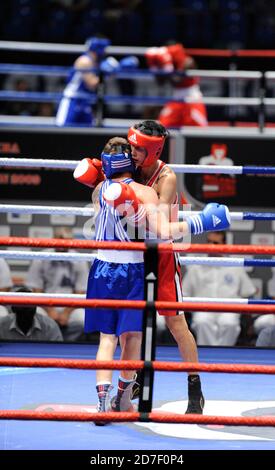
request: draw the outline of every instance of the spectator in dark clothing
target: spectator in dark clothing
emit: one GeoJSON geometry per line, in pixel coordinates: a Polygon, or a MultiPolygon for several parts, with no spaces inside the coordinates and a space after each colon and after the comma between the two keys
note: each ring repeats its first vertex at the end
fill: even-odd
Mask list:
{"type": "MultiPolygon", "coordinates": [[[[26,340],[49,341],[63,341],[61,332],[56,322],[47,316],[42,315],[36,312],[36,306],[27,306],[15,305],[11,307],[11,313],[1,318],[0,319],[0,340],[26,340]]],[[[16,292],[25,293],[30,293],[32,292],[28,287],[22,286],[17,288],[16,292]]]]}

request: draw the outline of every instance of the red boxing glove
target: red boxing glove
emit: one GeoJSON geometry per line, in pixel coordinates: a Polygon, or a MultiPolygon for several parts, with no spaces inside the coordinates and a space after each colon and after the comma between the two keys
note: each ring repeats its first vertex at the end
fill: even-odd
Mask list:
{"type": "Polygon", "coordinates": [[[158,64],[160,69],[166,71],[173,71],[174,69],[173,65],[173,61],[170,53],[167,47],[160,47],[158,51],[158,57],[157,55],[158,64]]]}
{"type": "Polygon", "coordinates": [[[148,48],[145,53],[145,57],[149,68],[157,68],[158,66],[157,58],[158,54],[158,48],[156,47],[150,47],[152,48],[148,48]]]}
{"type": "Polygon", "coordinates": [[[140,202],[131,186],[122,182],[118,182],[116,183],[112,183],[107,189],[103,195],[103,197],[106,203],[118,211],[120,215],[125,216],[132,222],[136,223],[140,221],[145,218],[145,210],[143,204],[140,202]]]}
{"type": "Polygon", "coordinates": [[[169,72],[173,71],[173,63],[171,55],[167,47],[149,47],[145,53],[145,57],[149,68],[152,70],[157,69],[159,70],[163,70],[169,72]]]}
{"type": "Polygon", "coordinates": [[[176,70],[181,70],[185,68],[185,64],[187,57],[185,49],[181,43],[179,43],[168,46],[167,47],[168,52],[170,55],[173,63],[176,70]]]}
{"type": "Polygon", "coordinates": [[[104,174],[102,170],[102,162],[97,159],[84,158],[84,159],[80,161],[74,171],[73,176],[77,181],[92,188],[93,188],[102,181],[104,180],[104,174]]]}
{"type": "Polygon", "coordinates": [[[148,49],[145,53],[145,56],[147,61],[148,67],[151,69],[157,69],[167,71],[173,71],[173,63],[172,58],[169,52],[167,47],[153,47],[148,49]]]}

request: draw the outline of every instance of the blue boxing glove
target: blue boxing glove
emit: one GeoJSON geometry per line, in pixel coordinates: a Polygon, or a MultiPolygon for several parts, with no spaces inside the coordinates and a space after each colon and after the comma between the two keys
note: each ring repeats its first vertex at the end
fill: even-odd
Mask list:
{"type": "Polygon", "coordinates": [[[119,64],[121,69],[123,70],[126,69],[131,69],[138,68],[139,66],[139,59],[135,56],[128,56],[120,60],[119,64]]]}
{"type": "Polygon", "coordinates": [[[231,220],[229,210],[227,206],[216,203],[208,203],[203,211],[196,215],[190,216],[186,218],[186,222],[188,223],[191,233],[196,235],[204,232],[211,231],[215,231],[226,230],[230,226],[231,220]]]}
{"type": "Polygon", "coordinates": [[[119,70],[120,66],[119,63],[114,57],[110,56],[111,57],[108,57],[100,63],[100,71],[104,73],[109,74],[113,73],[119,70]]]}

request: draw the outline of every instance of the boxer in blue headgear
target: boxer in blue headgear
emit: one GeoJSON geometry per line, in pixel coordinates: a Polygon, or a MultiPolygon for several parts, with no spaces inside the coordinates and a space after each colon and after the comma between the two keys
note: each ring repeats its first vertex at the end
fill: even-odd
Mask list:
{"type": "Polygon", "coordinates": [[[56,126],[84,126],[88,127],[93,125],[93,117],[91,104],[96,101],[96,91],[99,81],[99,75],[96,69],[99,69],[101,63],[104,56],[105,49],[111,42],[106,38],[93,37],[86,40],[86,52],[76,59],[74,63],[73,69],[68,78],[67,84],[63,92],[63,96],[59,104],[56,117],[56,126]],[[87,69],[93,69],[94,67],[95,71],[87,72],[87,69]]]}
{"type": "MultiPolygon", "coordinates": [[[[107,204],[104,198],[104,194],[107,188],[121,182],[124,186],[137,185],[131,177],[134,167],[130,152],[130,147],[126,139],[119,137],[114,137],[107,142],[101,155],[102,167],[106,177],[104,181],[97,185],[93,193],[93,199],[95,211],[95,240],[110,241],[123,242],[138,240],[136,228],[130,228],[121,215],[107,204]]],[[[136,251],[127,251],[123,252],[110,249],[104,251],[99,249],[90,271],[87,289],[87,298],[142,300],[144,296],[144,274],[143,253],[136,251]]],[[[95,331],[100,331],[100,342],[97,354],[97,360],[112,360],[119,338],[121,346],[121,359],[138,360],[140,356],[143,314],[141,310],[123,309],[104,309],[98,310],[88,307],[85,311],[85,332],[89,333],[95,331]]],[[[118,381],[119,391],[114,402],[115,411],[134,411],[130,398],[134,381],[135,371],[121,371],[118,381]]],[[[109,411],[110,407],[110,393],[112,389],[112,371],[96,370],[96,389],[98,397],[97,409],[99,413],[109,411]]],[[[105,421],[96,421],[95,425],[105,425],[105,421]]],[[[132,214],[133,226],[135,225],[136,214],[132,214]]]]}

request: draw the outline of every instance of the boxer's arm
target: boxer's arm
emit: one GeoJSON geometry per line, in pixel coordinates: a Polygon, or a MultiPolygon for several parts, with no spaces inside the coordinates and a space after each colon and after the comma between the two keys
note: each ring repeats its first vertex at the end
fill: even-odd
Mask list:
{"type": "Polygon", "coordinates": [[[163,170],[158,181],[157,185],[157,189],[159,200],[160,203],[171,204],[173,204],[175,201],[177,193],[177,181],[176,174],[173,172],[167,169],[167,173],[165,169],[163,170]]]}
{"type": "Polygon", "coordinates": [[[95,218],[100,209],[99,196],[100,191],[102,184],[103,183],[101,183],[97,185],[93,191],[92,196],[92,200],[94,211],[94,216],[95,218]]]}
{"type": "Polygon", "coordinates": [[[99,195],[101,184],[100,184],[96,186],[92,194],[92,201],[94,204],[99,203],[99,195]]]}
{"type": "MultiPolygon", "coordinates": [[[[99,78],[96,74],[91,72],[87,72],[82,74],[82,78],[85,83],[89,89],[91,89],[92,92],[96,88],[99,82],[99,78]]],[[[82,56],[81,56],[75,61],[74,66],[77,69],[81,69],[85,70],[90,69],[94,67],[94,65],[88,56],[84,55],[82,56]]]]}
{"type": "Polygon", "coordinates": [[[184,222],[169,222],[166,212],[158,201],[155,191],[151,188],[143,187],[142,195],[137,195],[140,184],[132,186],[119,182],[110,185],[102,196],[108,204],[116,209],[120,214],[133,219],[136,222],[140,222],[145,216],[148,222],[150,230],[163,239],[179,238],[188,233],[199,234],[208,231],[226,230],[230,224],[230,215],[227,207],[216,203],[211,203],[206,206],[202,212],[194,216],[190,216],[184,222]],[[131,210],[129,214],[129,207],[131,210]]]}
{"type": "Polygon", "coordinates": [[[153,188],[144,186],[134,182],[130,186],[124,183],[118,182],[110,185],[103,195],[104,200],[112,207],[131,222],[137,224],[143,224],[147,218],[148,229],[160,238],[167,239],[174,238],[175,232],[178,238],[179,231],[181,236],[189,231],[189,226],[186,221],[182,222],[169,223],[166,210],[163,204],[160,204],[156,193],[153,188]]]}
{"type": "Polygon", "coordinates": [[[155,232],[158,236],[164,239],[172,238],[174,239],[179,238],[189,233],[196,235],[200,234],[204,232],[213,231],[225,230],[229,228],[231,221],[229,210],[227,206],[216,203],[210,203],[205,206],[202,212],[196,215],[187,217],[185,221],[181,222],[169,222],[167,215],[168,211],[165,210],[165,206],[163,204],[153,205],[145,205],[146,209],[146,214],[150,227],[151,231],[155,232]]]}

